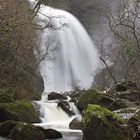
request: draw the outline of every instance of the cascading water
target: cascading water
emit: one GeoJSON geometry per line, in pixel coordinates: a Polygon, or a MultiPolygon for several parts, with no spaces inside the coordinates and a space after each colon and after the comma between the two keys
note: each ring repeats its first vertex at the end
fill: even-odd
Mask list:
{"type": "MultiPolygon", "coordinates": [[[[45,23],[51,25],[54,29],[44,29],[44,30],[41,37],[42,55],[46,54],[46,49],[50,54],[46,55],[48,59],[40,63],[40,70],[45,82],[45,92],[50,92],[54,91],[57,92],[61,92],[70,91],[76,88],[80,88],[85,89],[89,88],[93,80],[95,73],[96,68],[97,70],[98,61],[97,52],[89,36],[82,25],[81,24],[74,16],[69,13],[65,11],[51,8],[47,6],[42,6],[38,15],[40,19],[44,21],[47,20],[49,21],[45,23]],[[43,15],[48,15],[46,16],[51,17],[53,18],[48,18],[43,15]]],[[[42,26],[44,23],[43,21],[42,26]]]]}
{"type": "MultiPolygon", "coordinates": [[[[37,102],[40,106],[40,111],[42,123],[41,125],[45,127],[52,127],[58,129],[68,129],[70,121],[75,117],[80,116],[80,114],[72,102],[70,105],[71,110],[76,114],[71,117],[64,111],[58,106],[56,101],[48,101],[46,97],[48,93],[53,92],[62,92],[71,91],[78,88],[83,89],[88,89],[93,81],[96,69],[98,65],[98,61],[97,52],[89,36],[81,24],[74,16],[69,13],[65,11],[56,9],[46,6],[42,5],[37,15],[36,19],[38,23],[42,28],[46,26],[51,28],[45,28],[41,31],[40,36],[41,48],[38,50],[34,50],[38,60],[44,58],[40,65],[40,71],[44,80],[44,86],[45,88],[44,93],[42,96],[42,100],[37,102]]],[[[29,0],[32,6],[37,2],[34,0],[29,0]]]]}

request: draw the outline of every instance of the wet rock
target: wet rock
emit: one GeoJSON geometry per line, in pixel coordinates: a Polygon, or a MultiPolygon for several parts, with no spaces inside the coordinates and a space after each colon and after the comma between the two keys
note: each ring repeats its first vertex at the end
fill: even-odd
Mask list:
{"type": "Polygon", "coordinates": [[[41,127],[37,127],[29,124],[19,123],[11,130],[10,136],[11,140],[45,140],[45,136],[44,132],[39,128],[41,127]]]}
{"type": "Polygon", "coordinates": [[[0,106],[0,122],[3,122],[8,120],[19,121],[30,123],[40,122],[39,116],[35,110],[31,102],[27,101],[16,101],[12,103],[1,103],[0,106]]]}
{"type": "Polygon", "coordinates": [[[78,102],[78,98],[76,97],[71,99],[68,101],[71,102],[77,103],[78,102]]]}
{"type": "Polygon", "coordinates": [[[82,122],[83,126],[83,139],[86,140],[123,140],[132,140],[131,132],[127,126],[127,128],[123,127],[124,123],[123,119],[122,119],[112,112],[107,109],[97,105],[88,105],[87,109],[83,111],[83,118],[82,122]]]}
{"type": "Polygon", "coordinates": [[[42,129],[43,133],[44,132],[46,140],[47,139],[55,139],[62,138],[62,134],[60,132],[53,129],[42,129]]]}
{"type": "Polygon", "coordinates": [[[48,100],[54,100],[58,99],[67,100],[67,97],[58,93],[52,92],[48,95],[48,100]]]}
{"type": "Polygon", "coordinates": [[[81,117],[77,117],[75,118],[70,122],[69,127],[71,129],[82,129],[82,118],[81,117]]]}
{"type": "Polygon", "coordinates": [[[62,107],[60,108],[65,111],[69,116],[75,115],[75,114],[71,109],[69,103],[66,101],[60,100],[58,103],[58,107],[62,107]]]}
{"type": "Polygon", "coordinates": [[[0,136],[4,137],[8,137],[11,131],[17,124],[17,122],[8,120],[9,121],[4,122],[0,124],[0,136]]]}

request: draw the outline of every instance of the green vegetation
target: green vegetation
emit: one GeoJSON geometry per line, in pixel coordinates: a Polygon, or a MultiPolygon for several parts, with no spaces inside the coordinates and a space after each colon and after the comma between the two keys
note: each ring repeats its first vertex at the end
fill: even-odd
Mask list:
{"type": "Polygon", "coordinates": [[[31,102],[27,101],[16,101],[12,103],[1,103],[0,106],[0,112],[2,113],[1,118],[0,122],[1,120],[1,122],[11,119],[9,120],[19,121],[31,123],[36,122],[40,121],[39,120],[38,114],[36,112],[31,102]]]}
{"type": "Polygon", "coordinates": [[[96,140],[102,140],[100,139],[109,140],[122,140],[120,139],[127,140],[131,140],[131,132],[128,127],[125,128],[121,125],[124,125],[125,121],[112,112],[107,109],[97,105],[88,105],[87,109],[83,112],[83,132],[87,140],[92,140],[90,139],[94,137],[95,139],[96,140]],[[92,133],[91,131],[92,129],[92,133]],[[88,138],[89,136],[89,139],[88,138]]]}
{"type": "Polygon", "coordinates": [[[41,129],[41,128],[28,124],[20,123],[18,123],[12,130],[10,136],[12,140],[20,140],[18,139],[22,140],[26,140],[24,139],[29,140],[44,140],[45,138],[45,136],[42,130],[41,129]]]}
{"type": "Polygon", "coordinates": [[[88,124],[88,123],[93,116],[101,119],[102,123],[105,123],[103,124],[108,125],[108,124],[107,120],[108,122],[108,117],[112,117],[110,118],[116,120],[119,122],[123,124],[124,122],[124,120],[122,119],[114,113],[105,108],[98,105],[88,105],[87,109],[82,113],[84,114],[83,121],[84,125],[88,124]]]}
{"type": "MultiPolygon", "coordinates": [[[[44,91],[43,90],[43,81],[41,76],[37,70],[36,61],[33,50],[33,47],[36,46],[34,39],[36,39],[38,35],[37,34],[37,30],[33,29],[33,24],[36,25],[31,19],[33,11],[30,8],[30,6],[27,0],[22,1],[14,0],[1,0],[0,3],[0,57],[0,91],[3,90],[12,89],[16,94],[16,99],[25,99],[29,100],[36,99],[40,99],[39,94],[44,91]]],[[[8,91],[8,95],[12,97],[13,93],[8,91]]],[[[5,98],[9,98],[7,97],[2,97],[5,98]]]]}
{"type": "Polygon", "coordinates": [[[95,104],[108,108],[110,110],[114,110],[127,107],[128,106],[133,106],[133,103],[132,103],[128,101],[126,101],[122,99],[116,98],[111,97],[113,96],[109,96],[106,94],[104,94],[97,90],[93,89],[89,90],[87,90],[83,93],[82,94],[79,98],[78,101],[78,105],[77,103],[78,108],[82,111],[84,108],[85,110],[89,103],[90,104],[95,104]]]}

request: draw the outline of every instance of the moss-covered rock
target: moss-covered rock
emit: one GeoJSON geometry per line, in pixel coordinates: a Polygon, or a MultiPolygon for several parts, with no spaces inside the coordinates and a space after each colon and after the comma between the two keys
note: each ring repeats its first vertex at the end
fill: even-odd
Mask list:
{"type": "Polygon", "coordinates": [[[112,112],[107,109],[97,105],[88,105],[87,109],[84,111],[83,116],[83,121],[82,119],[83,125],[83,130],[84,140],[119,140],[132,140],[131,134],[129,131],[129,129],[126,130],[122,125],[124,124],[124,120],[123,120],[116,115],[116,114],[112,112]]]}
{"type": "Polygon", "coordinates": [[[8,137],[11,131],[17,124],[17,122],[13,121],[9,121],[11,120],[7,121],[2,123],[0,123],[0,136],[4,137],[8,137]]]}
{"type": "Polygon", "coordinates": [[[105,94],[101,93],[96,90],[92,89],[93,90],[88,90],[83,93],[79,98],[78,101],[77,106],[81,112],[83,110],[89,105],[87,104],[95,104],[100,105],[107,108],[111,110],[114,110],[127,107],[130,106],[134,105],[129,102],[125,102],[127,101],[118,98],[114,98],[105,94]]]}
{"type": "Polygon", "coordinates": [[[28,124],[18,123],[11,131],[11,132],[10,136],[11,140],[45,140],[45,135],[43,131],[38,127],[28,124]]]}
{"type": "Polygon", "coordinates": [[[1,103],[0,106],[0,122],[3,122],[8,120],[19,121],[26,122],[30,123],[39,122],[39,117],[34,108],[31,102],[27,101],[16,101],[12,103],[1,103]]]}

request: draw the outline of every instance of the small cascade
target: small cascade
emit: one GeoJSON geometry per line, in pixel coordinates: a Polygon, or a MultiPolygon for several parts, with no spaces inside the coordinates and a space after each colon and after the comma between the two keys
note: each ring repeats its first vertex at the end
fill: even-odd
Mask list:
{"type": "Polygon", "coordinates": [[[70,104],[70,109],[74,114],[75,115],[70,115],[67,113],[60,107],[58,105],[59,100],[55,100],[49,101],[50,100],[46,101],[48,100],[44,101],[39,101],[35,102],[40,106],[40,118],[42,122],[41,124],[37,124],[44,127],[45,128],[52,128],[56,129],[60,131],[64,131],[69,130],[69,124],[74,118],[82,116],[81,115],[80,113],[72,101],[71,103],[67,101],[66,102],[70,104]]]}

